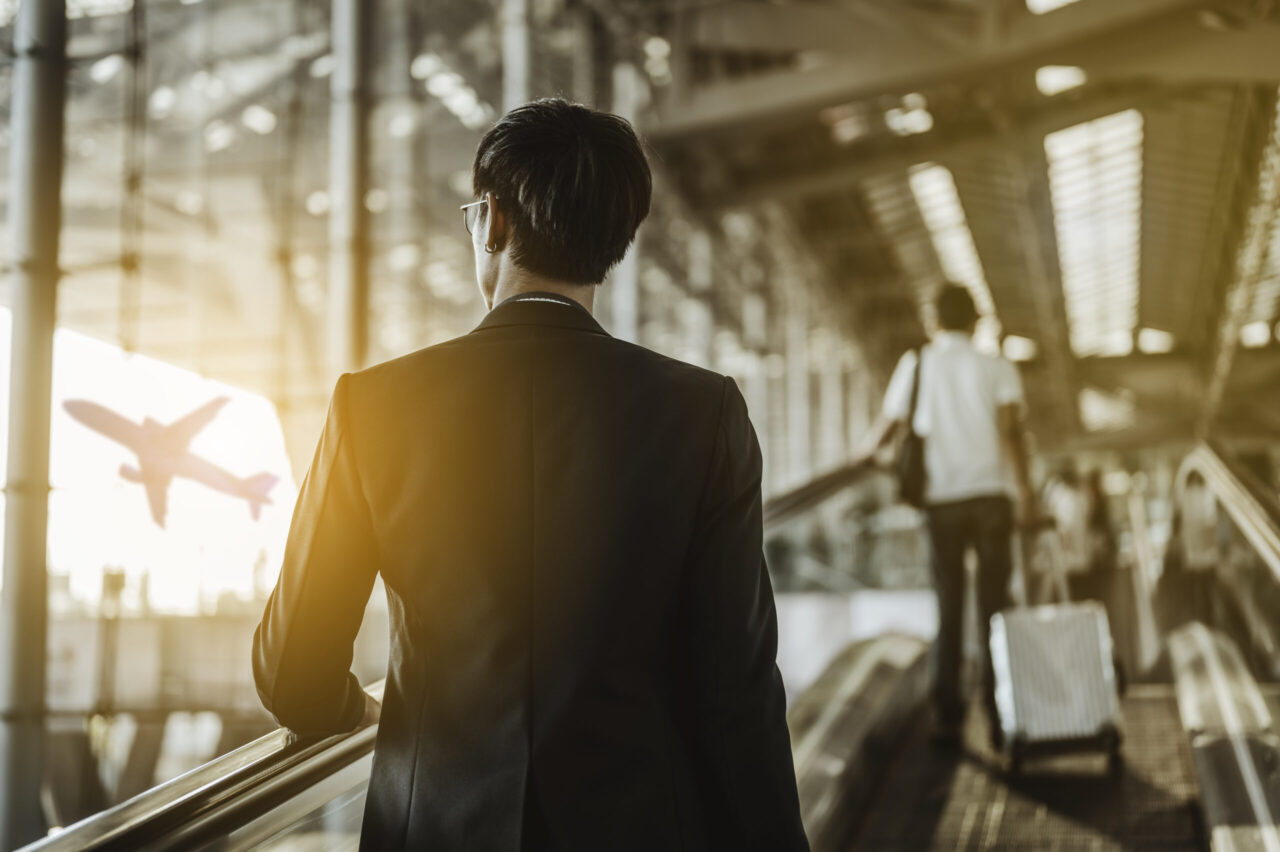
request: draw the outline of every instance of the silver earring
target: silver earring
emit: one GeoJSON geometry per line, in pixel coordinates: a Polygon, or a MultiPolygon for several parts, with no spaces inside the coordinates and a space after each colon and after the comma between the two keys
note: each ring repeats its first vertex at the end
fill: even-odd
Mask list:
{"type": "Polygon", "coordinates": [[[485,252],[491,254],[495,253],[498,249],[496,245],[487,243],[485,246],[485,252]]]}

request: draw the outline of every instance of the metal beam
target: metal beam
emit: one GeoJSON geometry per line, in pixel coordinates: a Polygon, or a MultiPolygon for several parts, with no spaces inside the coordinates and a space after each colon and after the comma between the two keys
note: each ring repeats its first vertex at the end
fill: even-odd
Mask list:
{"type": "Polygon", "coordinates": [[[47,525],[53,334],[56,320],[66,77],[66,20],[64,0],[27,0],[19,5],[14,28],[14,58],[9,180],[13,299],[8,454],[5,513],[4,580],[0,611],[0,848],[9,849],[26,844],[45,833],[40,804],[43,762],[47,629],[47,525]]]}
{"type": "MultiPolygon", "coordinates": [[[[715,191],[705,200],[708,206],[727,207],[837,193],[877,175],[904,172],[912,166],[924,162],[936,162],[941,164],[1003,144],[1007,137],[993,127],[978,127],[950,134],[937,131],[911,139],[903,139],[892,149],[870,154],[853,154],[838,161],[825,163],[805,172],[779,175],[775,170],[769,171],[769,177],[760,181],[737,181],[734,186],[715,191]]],[[[1051,102],[1035,115],[1019,121],[1018,137],[1038,141],[1048,133],[1126,109],[1194,96],[1198,89],[1190,87],[1157,87],[1144,85],[1101,91],[1094,95],[1061,103],[1051,102]]]]}
{"type": "MultiPolygon", "coordinates": [[[[660,140],[771,122],[783,117],[812,114],[825,107],[887,93],[912,91],[940,82],[984,75],[1016,63],[1041,64],[1059,62],[1059,57],[1089,47],[1102,53],[1101,37],[1107,35],[1105,49],[1126,52],[1131,44],[1147,41],[1153,21],[1193,8],[1195,0],[1082,0],[1044,16],[1027,15],[1008,23],[1006,37],[995,45],[984,45],[976,39],[972,49],[946,48],[933,44],[880,39],[874,44],[860,44],[855,52],[846,44],[841,57],[818,67],[756,75],[694,88],[683,100],[668,104],[657,122],[645,129],[651,139],[660,140]]],[[[775,14],[768,4],[740,2],[710,6],[702,13],[747,19],[775,14]]]]}
{"type": "Polygon", "coordinates": [[[1236,252],[1233,273],[1223,297],[1223,309],[1210,362],[1208,382],[1198,428],[1201,435],[1209,435],[1219,412],[1238,347],[1241,329],[1248,320],[1255,293],[1266,273],[1268,256],[1280,223],[1280,115],[1273,90],[1267,94],[1271,102],[1260,118],[1269,128],[1264,148],[1259,156],[1255,191],[1236,252]]]}
{"type": "Polygon", "coordinates": [[[356,0],[332,0],[332,41],[335,66],[331,77],[330,144],[329,287],[328,310],[328,366],[333,373],[361,369],[368,352],[368,213],[364,202],[368,176],[369,48],[374,5],[356,0]]]}
{"type": "Polygon", "coordinates": [[[1048,371],[1049,386],[1064,414],[1055,425],[1071,432],[1080,424],[1076,395],[1077,390],[1062,298],[1062,288],[1052,206],[1048,184],[1048,169],[1041,136],[1030,138],[1020,135],[1005,115],[993,112],[993,119],[1004,135],[1009,182],[1017,200],[1017,239],[1024,252],[1028,286],[1038,328],[1039,345],[1048,371]]]}
{"type": "Polygon", "coordinates": [[[503,87],[503,109],[504,113],[531,100],[532,52],[530,21],[530,0],[501,0],[501,32],[503,87]]]}

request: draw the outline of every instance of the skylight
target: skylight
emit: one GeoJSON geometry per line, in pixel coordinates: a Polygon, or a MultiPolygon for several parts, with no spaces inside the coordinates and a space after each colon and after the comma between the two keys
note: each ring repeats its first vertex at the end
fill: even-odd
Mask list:
{"type": "Polygon", "coordinates": [[[1029,11],[1034,14],[1045,14],[1078,1],[1076,0],[1026,0],[1026,6],[1029,11]]]}
{"type": "Polygon", "coordinates": [[[909,185],[928,230],[944,274],[947,278],[968,288],[984,321],[980,323],[975,338],[976,344],[989,351],[998,351],[999,327],[991,294],[958,194],[952,174],[946,167],[926,162],[911,168],[909,172],[909,185]]]}
{"type": "Polygon", "coordinates": [[[1174,335],[1166,331],[1153,328],[1143,328],[1138,332],[1137,341],[1138,347],[1141,352],[1149,354],[1161,354],[1171,352],[1175,345],[1174,335]]]}
{"type": "Polygon", "coordinates": [[[1079,392],[1079,406],[1082,423],[1088,431],[1115,431],[1132,425],[1134,421],[1135,407],[1132,401],[1120,395],[1107,393],[1091,388],[1085,388],[1079,392]]]}
{"type": "Polygon", "coordinates": [[[1087,74],[1082,68],[1074,66],[1050,65],[1038,68],[1035,74],[1035,82],[1038,89],[1044,96],[1051,96],[1084,85],[1087,81],[1087,74]]]}
{"type": "Polygon", "coordinates": [[[1060,265],[1072,349],[1077,356],[1126,354],[1132,350],[1133,332],[1137,321],[1142,163],[1142,116],[1137,110],[1128,110],[1048,134],[1045,139],[1060,265]]]}

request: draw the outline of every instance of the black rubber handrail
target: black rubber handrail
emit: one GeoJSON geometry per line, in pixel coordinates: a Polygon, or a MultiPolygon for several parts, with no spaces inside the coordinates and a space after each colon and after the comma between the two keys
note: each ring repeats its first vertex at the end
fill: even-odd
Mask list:
{"type": "MultiPolygon", "coordinates": [[[[1261,580],[1280,592],[1280,501],[1220,444],[1204,443],[1197,447],[1183,462],[1176,479],[1181,484],[1193,469],[1200,474],[1217,499],[1219,504],[1268,570],[1261,580]]],[[[1254,599],[1260,590],[1255,587],[1241,588],[1238,581],[1226,586],[1225,591],[1234,607],[1238,633],[1235,637],[1249,653],[1249,658],[1262,677],[1273,678],[1280,670],[1280,634],[1263,601],[1254,599]]],[[[1266,594],[1267,601],[1275,601],[1276,594],[1266,594]]]]}
{"type": "Polygon", "coordinates": [[[1192,469],[1198,471],[1225,510],[1271,571],[1276,582],[1280,584],[1280,501],[1250,474],[1221,447],[1210,443],[1205,443],[1195,449],[1184,461],[1177,480],[1181,483],[1192,469]]]}
{"type": "MultiPolygon", "coordinates": [[[[78,849],[99,852],[190,849],[219,838],[302,792],[312,785],[373,751],[377,725],[323,738],[301,738],[283,727],[115,806],[72,825],[54,835],[23,848],[20,852],[71,852],[78,849]]],[[[382,699],[383,680],[365,688],[375,699],[382,699]]]]}
{"type": "Polygon", "coordinates": [[[860,461],[842,466],[828,473],[819,476],[804,485],[769,499],[763,504],[763,521],[766,532],[783,523],[811,510],[850,487],[858,484],[873,474],[884,470],[872,462],[860,461]]]}

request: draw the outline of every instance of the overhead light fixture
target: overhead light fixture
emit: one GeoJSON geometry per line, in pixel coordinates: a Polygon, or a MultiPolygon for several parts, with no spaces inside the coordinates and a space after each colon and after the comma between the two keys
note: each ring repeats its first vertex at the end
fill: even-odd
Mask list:
{"type": "Polygon", "coordinates": [[[328,193],[323,190],[316,190],[309,194],[306,199],[305,205],[307,210],[311,215],[318,216],[326,214],[330,208],[330,199],[328,193]]]}
{"type": "Polygon", "coordinates": [[[645,40],[644,47],[644,51],[647,57],[657,59],[666,59],[670,57],[671,53],[671,45],[666,39],[659,36],[651,36],[645,40]]]}
{"type": "Polygon", "coordinates": [[[1269,321],[1256,321],[1244,325],[1240,331],[1240,343],[1247,348],[1259,348],[1268,345],[1272,338],[1272,331],[1269,321]]]}
{"type": "Polygon", "coordinates": [[[153,91],[148,99],[148,111],[151,117],[159,119],[168,115],[176,104],[177,96],[176,92],[171,86],[160,86],[153,91]]]}
{"type": "Polygon", "coordinates": [[[401,139],[406,138],[412,134],[416,126],[415,115],[409,110],[405,109],[396,112],[388,122],[388,133],[393,138],[401,139]]]}
{"type": "Polygon", "coordinates": [[[1077,356],[1129,354],[1133,346],[1133,332],[1137,322],[1141,198],[1143,119],[1138,110],[1128,110],[1047,134],[1044,142],[1071,348],[1077,356]]]}
{"type": "Polygon", "coordinates": [[[379,188],[372,188],[365,193],[365,206],[368,211],[375,214],[384,212],[387,208],[389,204],[389,198],[386,190],[379,188]]]}
{"type": "Polygon", "coordinates": [[[241,121],[247,128],[260,135],[267,135],[274,131],[277,125],[277,117],[272,111],[260,105],[254,104],[244,108],[241,117],[241,121]]]}
{"type": "Polygon", "coordinates": [[[428,92],[438,98],[443,98],[455,92],[464,84],[462,78],[454,72],[446,70],[440,70],[428,77],[425,84],[428,92]]]}
{"type": "Polygon", "coordinates": [[[1082,68],[1074,66],[1050,65],[1037,68],[1035,75],[1035,81],[1038,90],[1045,96],[1052,96],[1084,85],[1087,81],[1087,75],[1082,68]]]}
{"type": "Polygon", "coordinates": [[[98,60],[91,65],[89,75],[94,82],[101,84],[108,82],[118,74],[124,64],[124,58],[119,54],[111,54],[98,60]]]}
{"type": "Polygon", "coordinates": [[[1006,335],[1002,342],[1002,351],[1005,358],[1015,362],[1027,362],[1033,360],[1036,356],[1038,349],[1036,342],[1028,338],[1016,335],[1006,335]]]}
{"type": "Polygon", "coordinates": [[[428,52],[415,56],[410,65],[410,74],[414,79],[425,80],[442,69],[444,64],[440,57],[433,53],[428,52]]]}
{"type": "Polygon", "coordinates": [[[335,60],[332,54],[325,54],[313,60],[309,68],[309,73],[312,78],[319,79],[329,76],[333,72],[335,65],[335,60]]]}
{"type": "Polygon", "coordinates": [[[235,128],[227,122],[222,120],[215,120],[206,126],[203,134],[205,146],[208,151],[215,153],[229,148],[234,141],[236,136],[235,128]]]}
{"type": "Polygon", "coordinates": [[[196,216],[203,212],[204,208],[204,197],[195,191],[181,191],[175,198],[174,204],[177,209],[184,214],[190,216],[196,216]]]}
{"type": "Polygon", "coordinates": [[[1134,403],[1120,395],[1104,393],[1092,388],[1085,388],[1079,392],[1078,401],[1081,420],[1086,430],[1095,432],[1102,431],[1114,431],[1133,425],[1135,413],[1134,403]]]}
{"type": "Polygon", "coordinates": [[[405,271],[419,265],[420,255],[419,247],[413,243],[405,243],[396,246],[389,251],[387,260],[389,268],[396,271],[405,271]]]}
{"type": "Polygon", "coordinates": [[[1033,14],[1044,14],[1072,4],[1078,0],[1026,0],[1026,8],[1033,14]]]}
{"type": "Polygon", "coordinates": [[[832,138],[841,145],[847,145],[866,135],[870,129],[866,120],[862,116],[852,115],[840,119],[831,125],[832,138]]]}
{"type": "Polygon", "coordinates": [[[1164,354],[1173,350],[1175,342],[1174,336],[1170,332],[1152,328],[1141,328],[1137,336],[1137,344],[1140,351],[1147,354],[1164,354]]]}
{"type": "Polygon", "coordinates": [[[933,126],[933,118],[927,107],[927,101],[921,93],[910,93],[902,97],[900,106],[887,110],[884,116],[885,122],[890,131],[900,136],[914,135],[928,132],[933,126]]]}

